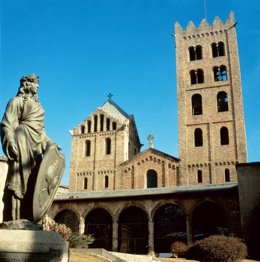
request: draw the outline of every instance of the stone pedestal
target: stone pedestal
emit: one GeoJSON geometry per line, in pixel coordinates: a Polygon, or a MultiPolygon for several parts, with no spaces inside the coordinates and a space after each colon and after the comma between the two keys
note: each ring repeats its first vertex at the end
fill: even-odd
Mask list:
{"type": "Polygon", "coordinates": [[[0,229],[0,261],[3,262],[29,262],[68,262],[68,244],[58,233],[54,232],[45,231],[25,230],[10,230],[0,229]]]}

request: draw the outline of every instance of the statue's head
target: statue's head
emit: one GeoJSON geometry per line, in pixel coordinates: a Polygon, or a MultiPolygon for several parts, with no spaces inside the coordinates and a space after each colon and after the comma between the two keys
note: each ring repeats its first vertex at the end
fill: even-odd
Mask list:
{"type": "Polygon", "coordinates": [[[34,96],[38,95],[37,94],[37,92],[39,81],[39,76],[38,76],[35,74],[31,74],[29,75],[23,76],[20,80],[20,86],[18,91],[18,95],[25,97],[26,97],[30,94],[34,96]]]}

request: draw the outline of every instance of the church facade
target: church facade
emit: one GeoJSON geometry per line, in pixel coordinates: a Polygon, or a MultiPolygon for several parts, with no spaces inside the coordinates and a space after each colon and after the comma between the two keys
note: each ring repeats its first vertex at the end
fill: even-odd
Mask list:
{"type": "Polygon", "coordinates": [[[71,131],[72,137],[69,192],[57,196],[48,215],[58,222],[67,224],[75,232],[82,234],[93,234],[95,239],[91,247],[100,247],[115,251],[142,254],[152,251],[159,253],[170,251],[170,245],[175,241],[190,242],[214,234],[232,234],[240,236],[241,228],[238,195],[237,177],[235,164],[246,162],[246,145],[240,76],[235,24],[233,12],[224,23],[217,17],[211,26],[204,19],[197,29],[191,22],[184,31],[177,22],[175,26],[175,31],[177,71],[179,158],[153,148],[152,143],[146,150],[142,151],[134,116],[128,114],[110,98],[71,131]]]}

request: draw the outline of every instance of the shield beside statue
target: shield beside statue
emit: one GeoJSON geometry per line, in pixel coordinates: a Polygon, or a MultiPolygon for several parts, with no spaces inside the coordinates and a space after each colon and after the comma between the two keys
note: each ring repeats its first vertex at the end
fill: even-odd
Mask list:
{"type": "Polygon", "coordinates": [[[34,193],[33,198],[33,203],[32,208],[34,221],[38,221],[46,214],[52,203],[55,195],[59,186],[59,184],[65,168],[65,159],[64,155],[59,153],[56,145],[52,145],[47,149],[41,162],[37,178],[36,180],[34,193]]]}

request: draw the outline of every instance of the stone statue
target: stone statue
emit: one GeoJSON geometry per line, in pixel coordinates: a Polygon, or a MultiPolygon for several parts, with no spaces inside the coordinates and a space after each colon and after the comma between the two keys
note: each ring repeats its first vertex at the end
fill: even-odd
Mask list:
{"type": "MultiPolygon", "coordinates": [[[[35,193],[35,189],[37,182],[40,178],[38,173],[46,153],[49,148],[54,148],[57,152],[59,148],[50,139],[47,135],[44,128],[44,111],[39,101],[37,96],[39,84],[39,77],[33,74],[22,77],[20,81],[20,86],[16,97],[12,98],[8,104],[0,126],[2,147],[4,152],[8,159],[8,171],[3,199],[4,205],[3,217],[4,221],[23,219],[27,219],[31,221],[39,220],[40,217],[34,218],[33,201],[35,193]]],[[[41,179],[42,183],[49,189],[57,188],[61,175],[54,172],[46,171],[46,178],[41,179]],[[46,185],[50,180],[52,184],[48,188],[46,185]],[[49,175],[53,173],[54,178],[52,180],[49,175]]],[[[41,189],[38,181],[37,192],[38,196],[41,189]]],[[[41,170],[41,176],[45,176],[45,170],[41,170]]],[[[46,199],[45,198],[40,200],[43,203],[46,199]]],[[[36,210],[38,204],[36,200],[36,210]]],[[[47,166],[41,169],[47,169],[47,166]]],[[[50,166],[54,166],[51,162],[50,166]]],[[[64,168],[61,168],[63,173],[64,168]]],[[[53,200],[50,198],[48,201],[53,200]]]]}

